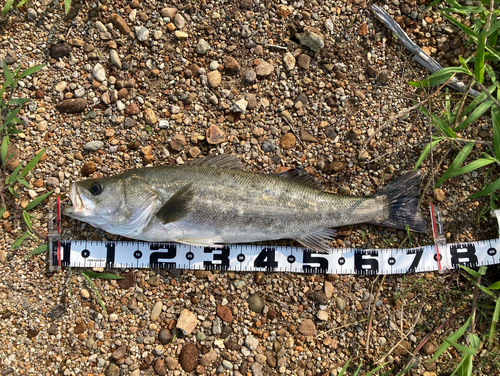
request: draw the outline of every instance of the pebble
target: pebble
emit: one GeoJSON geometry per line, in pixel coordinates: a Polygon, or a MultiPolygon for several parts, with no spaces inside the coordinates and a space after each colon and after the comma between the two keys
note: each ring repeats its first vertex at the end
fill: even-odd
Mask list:
{"type": "Polygon", "coordinates": [[[190,372],[194,371],[198,364],[198,359],[199,351],[195,345],[191,343],[186,343],[182,348],[179,357],[179,362],[182,368],[186,372],[190,372]]]}
{"type": "Polygon", "coordinates": [[[35,9],[31,8],[28,8],[26,11],[26,19],[29,21],[35,21],[37,19],[38,15],[35,9]]]}
{"type": "Polygon", "coordinates": [[[233,104],[231,107],[231,111],[235,112],[244,113],[245,113],[247,108],[248,103],[245,99],[241,99],[237,101],[233,103],[233,104]]]}
{"type": "Polygon", "coordinates": [[[219,86],[220,86],[222,79],[221,73],[217,70],[214,70],[206,74],[210,87],[215,88],[219,86]]]}
{"type": "Polygon", "coordinates": [[[210,45],[209,44],[205,39],[201,38],[198,42],[196,48],[196,52],[201,55],[205,55],[208,51],[210,49],[210,45]]]}
{"type": "Polygon", "coordinates": [[[218,304],[216,308],[216,312],[217,314],[220,318],[222,320],[225,322],[230,322],[233,320],[233,316],[231,310],[228,306],[223,306],[225,305],[218,304]]]}
{"type": "Polygon", "coordinates": [[[239,72],[241,68],[241,67],[237,60],[234,58],[230,56],[227,56],[224,60],[224,66],[227,72],[231,74],[235,74],[239,72]]]}
{"type": "Polygon", "coordinates": [[[152,312],[151,310],[151,315],[150,317],[151,321],[157,321],[162,311],[163,304],[161,301],[157,301],[153,307],[152,312]]]}
{"type": "Polygon", "coordinates": [[[97,63],[94,67],[92,73],[94,77],[97,81],[102,82],[106,80],[106,75],[105,68],[99,63],[97,63]]]}
{"type": "Polygon", "coordinates": [[[184,309],[179,316],[176,327],[184,333],[184,335],[190,335],[198,323],[198,321],[195,314],[194,314],[187,309],[184,309]]]}
{"type": "Polygon", "coordinates": [[[286,69],[290,71],[294,69],[295,68],[296,60],[292,53],[288,52],[284,55],[283,59],[286,69]]]}
{"type": "Polygon", "coordinates": [[[127,348],[126,345],[122,344],[114,350],[111,356],[115,361],[121,359],[125,356],[127,348]]]}
{"type": "Polygon", "coordinates": [[[443,190],[439,188],[436,188],[434,192],[434,196],[437,201],[442,202],[445,200],[445,194],[443,190]]]}
{"type": "Polygon", "coordinates": [[[110,62],[119,69],[122,69],[122,64],[117,51],[114,49],[110,49],[109,54],[110,58],[110,62]]]}
{"type": "Polygon", "coordinates": [[[310,48],[312,51],[317,52],[324,47],[324,37],[319,30],[313,27],[306,26],[303,33],[300,33],[296,35],[300,42],[300,44],[310,48]]]}
{"type": "Polygon", "coordinates": [[[205,367],[210,365],[216,361],[218,357],[216,352],[212,349],[211,348],[208,352],[201,357],[200,362],[205,367]]]}
{"type": "Polygon", "coordinates": [[[248,299],[247,301],[249,309],[257,313],[261,313],[264,307],[264,303],[258,294],[251,294],[248,299]]]}
{"type": "Polygon", "coordinates": [[[175,37],[180,40],[184,40],[188,38],[189,36],[189,34],[185,32],[177,30],[174,33],[175,37]]]}
{"type": "Polygon", "coordinates": [[[248,70],[247,72],[246,70],[244,77],[246,82],[247,81],[248,83],[252,83],[256,80],[257,76],[256,72],[253,70],[248,70]]]}
{"type": "Polygon", "coordinates": [[[259,76],[268,76],[272,74],[274,70],[274,66],[271,64],[265,61],[261,60],[259,64],[255,69],[256,75],[259,76]]]}
{"type": "Polygon", "coordinates": [[[87,142],[84,146],[84,149],[90,151],[95,151],[93,152],[100,150],[104,148],[104,142],[96,140],[92,141],[87,142]]]}
{"type": "Polygon", "coordinates": [[[253,351],[254,350],[256,350],[259,345],[259,340],[253,336],[252,335],[248,335],[245,339],[245,344],[248,348],[249,349],[253,351]]]}
{"type": "Polygon", "coordinates": [[[153,110],[150,108],[148,108],[144,110],[143,114],[145,119],[147,123],[153,125],[157,123],[157,119],[155,114],[153,110]]]}
{"type": "Polygon", "coordinates": [[[50,50],[50,56],[54,59],[61,59],[61,58],[69,56],[72,50],[72,47],[66,42],[61,42],[63,43],[58,43],[52,46],[50,50]]]}
{"type": "Polygon", "coordinates": [[[214,144],[216,145],[221,143],[225,141],[226,139],[224,132],[219,128],[216,125],[212,124],[207,131],[206,136],[207,142],[210,144],[214,144]]]}
{"type": "Polygon", "coordinates": [[[340,297],[336,297],[335,300],[336,305],[337,307],[340,311],[344,311],[346,306],[345,300],[344,299],[340,297]]]}
{"type": "Polygon", "coordinates": [[[309,55],[305,54],[300,54],[298,58],[297,63],[299,67],[305,70],[309,70],[311,59],[311,58],[309,55]]]}
{"type": "Polygon", "coordinates": [[[70,114],[83,112],[87,107],[87,102],[85,99],[81,98],[77,98],[75,99],[66,99],[64,100],[60,103],[56,105],[56,109],[61,112],[64,113],[68,113],[70,114]]]}
{"type": "Polygon", "coordinates": [[[305,336],[314,336],[317,334],[317,330],[315,325],[313,321],[310,319],[306,319],[304,320],[303,320],[298,329],[299,332],[305,336]]]}
{"type": "Polygon", "coordinates": [[[158,358],[155,363],[154,366],[154,370],[157,375],[162,376],[164,376],[168,373],[167,372],[165,365],[164,360],[160,358],[158,358]]]}
{"type": "Polygon", "coordinates": [[[80,296],[81,294],[82,298],[87,299],[91,296],[90,295],[88,291],[89,290],[83,289],[80,290],[80,296]]]}
{"type": "Polygon", "coordinates": [[[131,30],[126,21],[119,15],[115,13],[110,16],[114,25],[123,35],[127,35],[130,34],[131,30]]]}
{"type": "Polygon", "coordinates": [[[135,29],[136,38],[141,42],[144,42],[148,40],[149,38],[149,31],[146,27],[142,26],[136,26],[135,29]]]}
{"type": "Polygon", "coordinates": [[[181,14],[177,13],[176,13],[173,20],[175,27],[181,30],[184,28],[185,24],[185,19],[181,14]]]}
{"type": "Polygon", "coordinates": [[[325,297],[328,299],[330,299],[332,296],[334,292],[334,290],[332,282],[328,281],[325,281],[324,285],[324,289],[325,297]]]}
{"type": "Polygon", "coordinates": [[[294,134],[292,133],[287,133],[281,138],[280,143],[281,148],[286,150],[291,148],[295,146],[296,140],[296,138],[294,134]]]}
{"type": "Polygon", "coordinates": [[[327,321],[329,320],[329,316],[327,312],[325,311],[319,311],[317,314],[317,318],[322,321],[327,321]]]}

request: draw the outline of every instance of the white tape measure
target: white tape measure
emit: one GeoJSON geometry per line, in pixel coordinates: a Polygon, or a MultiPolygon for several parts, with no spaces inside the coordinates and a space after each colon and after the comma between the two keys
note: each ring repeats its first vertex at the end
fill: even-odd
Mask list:
{"type": "Polygon", "coordinates": [[[225,245],[221,248],[203,247],[174,243],[150,243],[134,241],[106,241],[60,240],[60,204],[59,199],[49,214],[49,263],[51,270],[63,267],[90,268],[96,267],[111,268],[147,268],[252,271],[290,272],[299,273],[360,274],[404,274],[408,273],[451,270],[460,265],[471,267],[496,264],[500,263],[500,239],[454,244],[446,244],[438,211],[431,206],[431,216],[435,245],[404,249],[332,249],[329,254],[319,253],[300,247],[240,245],[225,245]]]}

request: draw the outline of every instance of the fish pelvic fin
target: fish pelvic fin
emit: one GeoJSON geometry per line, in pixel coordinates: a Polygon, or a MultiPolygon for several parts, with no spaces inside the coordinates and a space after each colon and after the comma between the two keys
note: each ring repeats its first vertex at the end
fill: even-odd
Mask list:
{"type": "Polygon", "coordinates": [[[333,238],[336,230],[332,229],[321,229],[311,233],[305,234],[305,235],[295,239],[298,242],[306,247],[311,249],[314,251],[322,253],[330,253],[329,247],[330,249],[329,243],[333,238]]]}
{"type": "Polygon", "coordinates": [[[374,224],[401,229],[405,229],[407,225],[411,231],[427,233],[427,224],[418,207],[418,196],[421,184],[421,174],[419,170],[408,173],[397,178],[373,196],[378,197],[385,196],[387,205],[387,218],[374,224]]]}
{"type": "Polygon", "coordinates": [[[192,209],[192,203],[195,195],[195,191],[192,187],[194,183],[189,183],[178,190],[159,210],[156,215],[161,222],[165,224],[178,221],[183,219],[189,214],[192,209]]]}

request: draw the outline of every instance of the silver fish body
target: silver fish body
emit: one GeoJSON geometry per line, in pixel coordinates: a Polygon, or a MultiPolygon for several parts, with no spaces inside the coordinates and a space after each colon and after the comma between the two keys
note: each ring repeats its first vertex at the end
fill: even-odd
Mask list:
{"type": "Polygon", "coordinates": [[[368,197],[340,196],[323,191],[309,178],[299,173],[290,173],[279,175],[249,173],[239,169],[236,159],[223,155],[216,157],[207,157],[206,161],[192,166],[167,166],[138,169],[107,178],[91,179],[71,184],[70,195],[73,206],[64,208],[63,213],[111,233],[135,239],[156,242],[178,242],[195,245],[212,246],[227,243],[241,243],[291,238],[314,250],[326,251],[334,232],[333,227],[362,223],[373,223],[402,228],[407,224],[416,231],[425,231],[425,223],[417,209],[415,195],[419,188],[420,179],[417,173],[412,173],[397,184],[397,214],[391,202],[391,190],[368,197]]]}

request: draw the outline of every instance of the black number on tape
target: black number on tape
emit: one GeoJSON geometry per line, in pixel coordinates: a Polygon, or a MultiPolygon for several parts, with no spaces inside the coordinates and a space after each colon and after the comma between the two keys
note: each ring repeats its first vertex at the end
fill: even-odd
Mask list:
{"type": "Polygon", "coordinates": [[[408,250],[406,255],[414,254],[415,256],[408,270],[408,272],[412,273],[416,272],[416,270],[418,266],[421,259],[422,255],[424,251],[423,248],[408,250]]]}
{"type": "Polygon", "coordinates": [[[136,260],[137,258],[137,260],[141,258],[142,258],[143,255],[141,251],[140,250],[136,250],[133,255],[136,260]]]}
{"type": "Polygon", "coordinates": [[[172,269],[176,267],[176,262],[165,262],[159,260],[170,260],[176,258],[177,249],[175,245],[150,244],[150,250],[155,250],[164,249],[167,251],[155,252],[151,252],[149,261],[151,266],[153,267],[165,269],[172,269]]]}
{"type": "Polygon", "coordinates": [[[187,252],[186,255],[186,259],[190,261],[194,259],[194,253],[192,252],[187,252]]]}
{"type": "Polygon", "coordinates": [[[229,267],[229,260],[230,250],[228,246],[221,248],[204,247],[204,253],[213,253],[213,259],[212,261],[204,261],[204,266],[205,270],[227,270],[229,267]],[[221,261],[221,263],[214,263],[213,261],[221,261]],[[221,253],[214,253],[215,252],[219,252],[221,253]]]}
{"type": "Polygon", "coordinates": [[[492,256],[496,255],[497,251],[495,248],[490,248],[487,250],[487,254],[490,256],[492,256]]]}
{"type": "Polygon", "coordinates": [[[245,261],[246,257],[244,254],[241,253],[237,255],[237,261],[241,262],[245,261]]]}
{"type": "Polygon", "coordinates": [[[354,260],[355,272],[358,274],[377,274],[379,269],[379,264],[377,259],[378,255],[378,251],[362,251],[356,250],[354,256],[354,260]]]}
{"type": "Polygon", "coordinates": [[[81,253],[81,256],[84,258],[88,258],[90,255],[90,251],[88,249],[84,249],[81,253]]]}
{"type": "Polygon", "coordinates": [[[328,270],[329,266],[328,260],[323,257],[313,257],[313,254],[316,255],[319,253],[307,250],[303,252],[303,264],[316,264],[320,265],[316,267],[309,265],[303,265],[304,272],[309,273],[324,273],[328,270]]]}
{"type": "Polygon", "coordinates": [[[289,255],[287,258],[287,262],[291,264],[295,263],[296,259],[294,255],[289,255]]]}
{"type": "Polygon", "coordinates": [[[388,264],[391,266],[395,265],[396,261],[397,260],[393,257],[390,257],[388,260],[388,264]]]}
{"type": "Polygon", "coordinates": [[[476,254],[476,247],[472,244],[458,244],[450,246],[451,262],[453,267],[456,267],[458,265],[473,266],[477,265],[478,261],[476,254]]]}
{"type": "Polygon", "coordinates": [[[270,271],[274,268],[278,268],[278,262],[275,261],[275,249],[273,248],[264,248],[259,254],[255,260],[254,261],[254,267],[265,268],[270,271]]]}
{"type": "Polygon", "coordinates": [[[345,264],[346,260],[344,257],[340,257],[338,260],[338,264],[342,266],[343,265],[345,264]]]}

